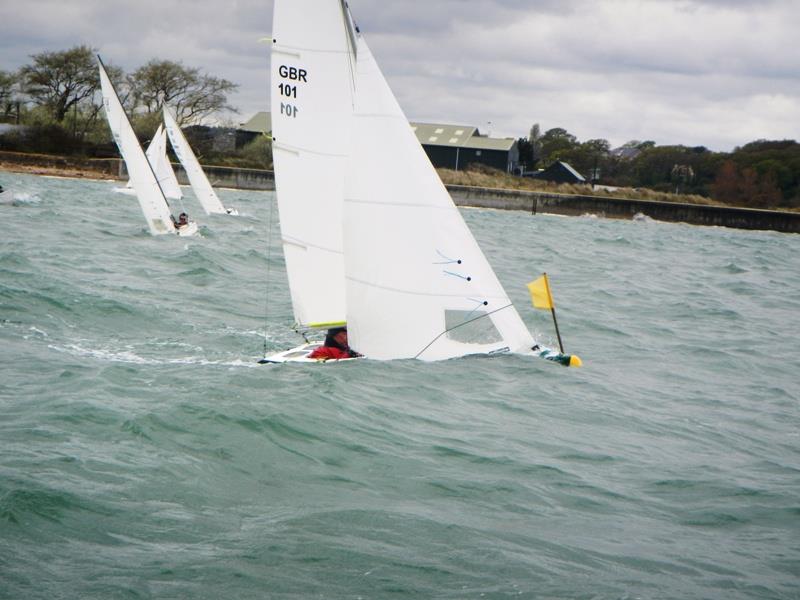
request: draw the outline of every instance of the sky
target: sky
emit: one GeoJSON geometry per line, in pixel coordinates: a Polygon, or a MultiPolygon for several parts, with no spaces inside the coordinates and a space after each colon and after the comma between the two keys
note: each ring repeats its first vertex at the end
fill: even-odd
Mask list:
{"type": "MultiPolygon", "coordinates": [[[[727,151],[757,139],[800,139],[800,52],[797,41],[800,0],[349,0],[351,11],[410,121],[471,125],[495,137],[527,137],[534,122],[544,131],[561,126],[581,140],[605,138],[615,147],[632,140],[654,140],[658,145],[680,144],[727,151]]],[[[24,4],[0,0],[0,69],[11,71],[31,62],[29,55],[86,44],[96,49],[106,62],[130,72],[152,59],[175,61],[240,85],[228,99],[240,112],[219,117],[236,125],[269,108],[269,45],[259,41],[271,36],[272,0],[28,0],[24,4]]]]}

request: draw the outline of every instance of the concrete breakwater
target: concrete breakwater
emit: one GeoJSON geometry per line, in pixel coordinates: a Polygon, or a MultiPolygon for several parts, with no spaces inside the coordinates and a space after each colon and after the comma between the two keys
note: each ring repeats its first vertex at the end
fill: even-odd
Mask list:
{"type": "Polygon", "coordinates": [[[643,215],[659,221],[682,222],[698,225],[719,226],[745,229],[770,230],[791,233],[800,233],[800,213],[792,212],[668,202],[579,195],[570,195],[449,185],[448,189],[457,205],[525,211],[535,214],[539,212],[574,216],[590,214],[608,218],[631,219],[638,215],[643,215]]]}
{"type": "MultiPolygon", "coordinates": [[[[769,230],[792,233],[800,233],[800,213],[716,206],[583,195],[567,195],[539,192],[446,185],[456,205],[523,211],[533,213],[546,213],[577,216],[588,214],[609,218],[631,219],[638,215],[645,215],[655,220],[746,229],[769,230]]],[[[274,173],[270,171],[221,167],[203,167],[213,184],[223,187],[257,190],[275,190],[274,173]]],[[[179,182],[188,183],[182,169],[176,166],[179,182]]]]}
{"type": "MultiPolygon", "coordinates": [[[[531,213],[546,213],[577,216],[587,214],[608,218],[632,219],[637,215],[643,215],[659,221],[684,222],[689,224],[800,233],[800,212],[791,212],[630,199],[584,195],[572,195],[493,188],[483,188],[455,185],[446,185],[456,205],[520,211],[531,213]]],[[[86,159],[5,152],[0,152],[0,162],[39,167],[67,172],[85,169],[101,175],[127,180],[124,162],[119,159],[86,159]]],[[[271,191],[275,189],[274,172],[265,170],[217,166],[203,166],[213,186],[238,189],[271,191]]],[[[180,184],[188,185],[188,179],[181,165],[173,164],[180,184]]]]}

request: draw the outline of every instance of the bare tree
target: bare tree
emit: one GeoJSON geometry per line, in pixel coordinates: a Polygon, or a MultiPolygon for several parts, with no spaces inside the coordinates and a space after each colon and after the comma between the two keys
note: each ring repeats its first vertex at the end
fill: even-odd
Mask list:
{"type": "Polygon", "coordinates": [[[21,67],[20,74],[23,89],[34,103],[47,107],[57,122],[62,123],[70,109],[87,99],[91,99],[99,86],[99,78],[93,50],[89,47],[81,45],[62,52],[45,52],[31,56],[34,64],[21,67]]]}
{"type": "Polygon", "coordinates": [[[129,83],[135,95],[137,105],[145,108],[147,112],[158,113],[166,104],[175,112],[178,123],[182,125],[196,123],[203,118],[221,110],[237,111],[227,103],[227,95],[239,86],[229,81],[203,74],[198,69],[186,67],[177,62],[152,60],[135,71],[129,78],[129,83]]]}

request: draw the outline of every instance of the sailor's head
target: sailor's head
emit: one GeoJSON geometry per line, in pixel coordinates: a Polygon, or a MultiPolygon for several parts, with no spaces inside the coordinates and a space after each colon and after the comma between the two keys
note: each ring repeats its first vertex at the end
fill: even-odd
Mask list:
{"type": "Polygon", "coordinates": [[[338,345],[342,347],[346,347],[348,343],[347,331],[346,327],[336,327],[328,330],[326,338],[326,342],[329,340],[334,341],[338,345]]]}

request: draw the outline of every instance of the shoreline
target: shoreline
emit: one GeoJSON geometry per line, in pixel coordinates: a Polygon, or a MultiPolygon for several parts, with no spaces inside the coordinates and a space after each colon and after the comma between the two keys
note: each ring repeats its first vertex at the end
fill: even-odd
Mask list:
{"type": "MultiPolygon", "coordinates": [[[[800,233],[800,212],[747,208],[722,205],[697,204],[639,199],[633,199],[497,188],[490,188],[445,184],[456,205],[526,212],[532,214],[543,213],[570,216],[595,215],[602,218],[631,219],[643,215],[658,221],[682,222],[694,225],[719,226],[741,229],[776,231],[786,233],[800,233]]],[[[126,180],[127,176],[121,159],[84,159],[0,151],[0,171],[76,179],[113,180],[126,180]]],[[[257,191],[274,191],[274,173],[264,170],[202,165],[214,187],[257,191]]],[[[188,185],[188,179],[180,165],[173,165],[180,184],[188,185]]]]}

